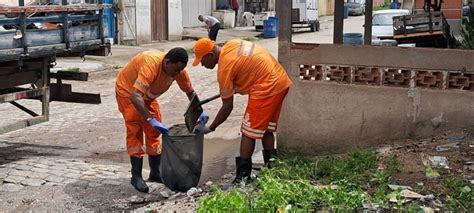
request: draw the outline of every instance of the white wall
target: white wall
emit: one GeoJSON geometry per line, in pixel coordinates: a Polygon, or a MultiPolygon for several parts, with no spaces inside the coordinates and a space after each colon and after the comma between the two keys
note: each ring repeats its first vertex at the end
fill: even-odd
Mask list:
{"type": "Polygon", "coordinates": [[[168,0],[168,22],[169,40],[180,40],[182,39],[183,27],[183,15],[182,4],[182,0],[168,0]]]}
{"type": "Polygon", "coordinates": [[[151,41],[152,28],[151,27],[151,5],[149,0],[137,0],[136,3],[136,18],[137,40],[137,44],[139,44],[150,43],[151,41]]]}
{"type": "MultiPolygon", "coordinates": [[[[0,0],[0,5],[14,6],[18,6],[18,0],[0,0]]],[[[32,2],[36,2],[36,0],[25,0],[25,3],[26,5],[32,2]]]]}
{"type": "Polygon", "coordinates": [[[183,20],[183,27],[195,27],[202,26],[202,23],[199,22],[197,18],[200,15],[211,15],[212,5],[213,0],[182,0],[183,20]]]}

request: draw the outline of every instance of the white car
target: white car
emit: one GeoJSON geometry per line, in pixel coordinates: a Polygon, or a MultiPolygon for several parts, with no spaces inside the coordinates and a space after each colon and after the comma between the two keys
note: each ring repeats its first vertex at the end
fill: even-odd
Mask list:
{"type": "Polygon", "coordinates": [[[397,16],[410,15],[410,11],[405,9],[391,9],[387,10],[383,10],[373,12],[372,25],[372,39],[373,41],[378,40],[393,39],[393,17],[397,16]]]}

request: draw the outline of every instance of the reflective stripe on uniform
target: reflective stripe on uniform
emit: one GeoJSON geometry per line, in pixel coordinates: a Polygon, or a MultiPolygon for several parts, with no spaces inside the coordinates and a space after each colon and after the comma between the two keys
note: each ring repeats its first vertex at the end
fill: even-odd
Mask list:
{"type": "Polygon", "coordinates": [[[150,86],[140,81],[136,80],[135,83],[136,84],[146,89],[150,86]]]}
{"type": "Polygon", "coordinates": [[[263,137],[264,133],[259,134],[250,132],[250,131],[245,130],[247,129],[242,128],[242,133],[246,135],[246,136],[258,138],[259,139],[263,137]]]}
{"type": "Polygon", "coordinates": [[[141,146],[135,146],[131,147],[127,147],[127,150],[130,154],[130,152],[143,151],[143,147],[141,146]]]}
{"type": "Polygon", "coordinates": [[[242,129],[246,129],[244,130],[257,134],[264,134],[265,132],[265,130],[262,130],[254,129],[250,127],[243,125],[242,124],[242,129]]]}

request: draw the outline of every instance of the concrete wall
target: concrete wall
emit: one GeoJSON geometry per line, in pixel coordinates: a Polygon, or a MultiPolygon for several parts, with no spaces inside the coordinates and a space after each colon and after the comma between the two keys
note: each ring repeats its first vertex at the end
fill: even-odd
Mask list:
{"type": "Polygon", "coordinates": [[[359,46],[353,46],[322,44],[318,45],[292,44],[288,48],[285,41],[280,40],[279,59],[287,70],[294,84],[291,88],[284,105],[279,123],[278,138],[278,147],[285,151],[313,154],[339,153],[358,148],[365,148],[399,139],[427,137],[447,130],[462,129],[474,131],[474,61],[472,57],[474,51],[464,50],[359,46]]]}
{"type": "Polygon", "coordinates": [[[137,39],[137,44],[141,44],[150,43],[152,39],[151,35],[152,31],[151,26],[151,6],[150,1],[137,0],[136,3],[136,27],[137,33],[136,31],[137,39]]]}
{"type": "Polygon", "coordinates": [[[293,78],[294,84],[286,99],[281,119],[279,123],[278,144],[279,148],[286,151],[301,152],[308,154],[317,154],[340,153],[357,148],[366,148],[398,139],[426,137],[446,130],[466,128],[474,132],[474,92],[452,91],[440,91],[425,89],[417,89],[344,85],[333,83],[302,81],[293,78]]]}
{"type": "Polygon", "coordinates": [[[180,40],[182,39],[183,27],[183,17],[182,4],[182,0],[168,0],[168,15],[168,26],[169,40],[180,40]]]}

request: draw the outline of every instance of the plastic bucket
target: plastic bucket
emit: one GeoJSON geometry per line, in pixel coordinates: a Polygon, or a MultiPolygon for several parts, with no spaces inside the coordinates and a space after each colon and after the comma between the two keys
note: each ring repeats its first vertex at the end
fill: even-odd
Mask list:
{"type": "Polygon", "coordinates": [[[344,33],[343,36],[343,44],[354,45],[362,45],[363,43],[363,37],[362,33],[344,33]]]}
{"type": "Polygon", "coordinates": [[[263,30],[264,38],[276,38],[278,35],[279,26],[278,28],[279,23],[278,18],[274,17],[270,17],[266,20],[264,20],[263,24],[264,29],[263,30]]]}

